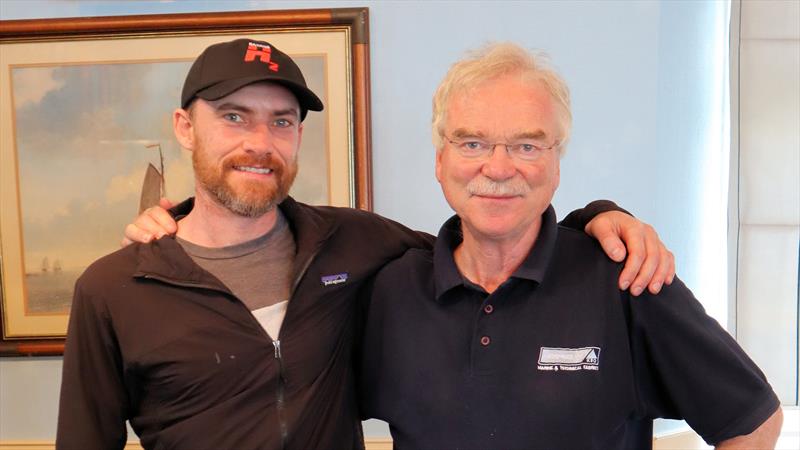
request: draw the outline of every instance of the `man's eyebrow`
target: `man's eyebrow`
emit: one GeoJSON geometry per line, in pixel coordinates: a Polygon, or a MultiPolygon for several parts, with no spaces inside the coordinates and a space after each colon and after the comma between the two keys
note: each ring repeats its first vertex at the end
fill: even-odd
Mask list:
{"type": "MultiPolygon", "coordinates": [[[[216,111],[231,111],[246,114],[253,114],[254,110],[238,103],[230,102],[226,102],[213,106],[216,111]]],[[[293,107],[277,110],[270,112],[273,117],[286,116],[298,117],[299,113],[298,109],[293,107]]]]}
{"type": "Polygon", "coordinates": [[[274,111],[272,113],[273,116],[283,116],[287,115],[294,116],[299,116],[299,112],[296,108],[292,107],[288,108],[274,111]]]}
{"type": "Polygon", "coordinates": [[[526,139],[537,140],[543,140],[549,135],[544,131],[540,129],[534,131],[528,131],[515,134],[513,137],[514,140],[526,139]]]}
{"type": "MultiPolygon", "coordinates": [[[[525,139],[538,140],[544,140],[548,135],[544,130],[538,129],[533,131],[525,131],[516,133],[511,136],[511,140],[521,140],[525,139]]],[[[465,128],[458,128],[453,132],[451,137],[455,139],[477,138],[482,139],[487,136],[481,131],[470,130],[465,128]]]]}
{"type": "Polygon", "coordinates": [[[463,128],[459,128],[452,132],[451,137],[456,139],[473,138],[484,138],[485,136],[483,132],[470,130],[463,128]]]}
{"type": "Polygon", "coordinates": [[[243,105],[235,103],[230,102],[226,102],[221,104],[213,106],[216,111],[232,111],[244,113],[252,113],[253,110],[243,105]]]}

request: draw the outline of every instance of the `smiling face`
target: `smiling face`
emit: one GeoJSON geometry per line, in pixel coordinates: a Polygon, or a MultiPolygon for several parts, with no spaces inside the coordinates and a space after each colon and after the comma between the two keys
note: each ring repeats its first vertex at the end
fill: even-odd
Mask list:
{"type": "Polygon", "coordinates": [[[493,240],[519,239],[527,232],[537,232],[541,216],[550,203],[559,183],[560,169],[557,148],[546,150],[534,161],[526,161],[511,157],[503,145],[497,145],[487,158],[465,158],[447,138],[462,141],[472,138],[488,142],[512,143],[531,138],[552,144],[559,139],[556,104],[541,82],[524,80],[519,74],[508,74],[483,82],[474,88],[452,94],[447,106],[443,130],[446,138],[437,153],[436,174],[448,202],[461,219],[465,234],[493,240]]]}
{"type": "Polygon", "coordinates": [[[177,110],[174,116],[175,133],[182,146],[192,151],[198,201],[210,200],[241,216],[259,217],[272,209],[287,196],[297,172],[297,152],[301,143],[302,127],[299,116],[300,110],[296,97],[287,89],[277,84],[260,83],[246,86],[223,98],[213,101],[197,99],[189,111],[177,110]]]}

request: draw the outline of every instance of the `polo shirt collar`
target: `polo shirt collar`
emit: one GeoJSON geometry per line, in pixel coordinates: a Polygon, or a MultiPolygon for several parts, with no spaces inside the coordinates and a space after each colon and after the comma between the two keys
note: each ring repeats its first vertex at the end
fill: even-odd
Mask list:
{"type": "MultiPolygon", "coordinates": [[[[463,240],[460,218],[456,215],[446,221],[440,229],[434,247],[434,269],[435,293],[437,301],[450,290],[458,286],[473,286],[459,271],[456,265],[453,254],[455,250],[463,240]]],[[[510,277],[524,279],[542,283],[555,246],[557,235],[557,226],[554,208],[550,205],[542,216],[542,225],[538,236],[532,249],[521,265],[516,270],[510,277]]]]}

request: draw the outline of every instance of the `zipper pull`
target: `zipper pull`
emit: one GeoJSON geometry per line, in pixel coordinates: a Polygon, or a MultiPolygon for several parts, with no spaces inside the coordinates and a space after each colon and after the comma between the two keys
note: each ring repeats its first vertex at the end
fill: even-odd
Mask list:
{"type": "Polygon", "coordinates": [[[273,340],[272,343],[275,349],[275,359],[281,359],[281,353],[280,340],[273,340]]]}

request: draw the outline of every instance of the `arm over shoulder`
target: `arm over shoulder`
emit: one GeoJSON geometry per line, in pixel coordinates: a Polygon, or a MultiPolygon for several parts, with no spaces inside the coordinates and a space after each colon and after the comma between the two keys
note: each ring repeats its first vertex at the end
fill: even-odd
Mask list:
{"type": "Polygon", "coordinates": [[[608,200],[596,200],[591,202],[584,207],[571,212],[563,219],[559,223],[563,226],[577,230],[584,230],[586,226],[593,218],[602,213],[612,211],[617,211],[631,215],[629,212],[622,208],[612,201],[608,200]]]}

